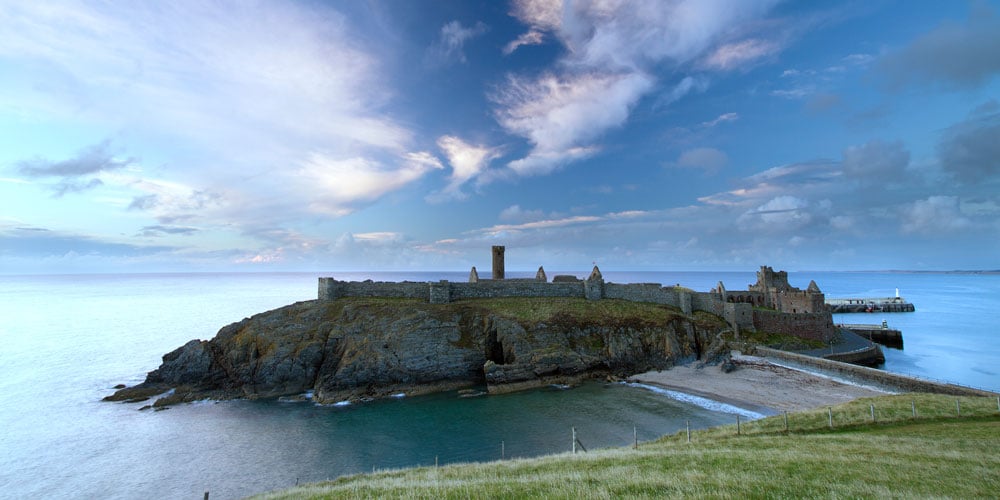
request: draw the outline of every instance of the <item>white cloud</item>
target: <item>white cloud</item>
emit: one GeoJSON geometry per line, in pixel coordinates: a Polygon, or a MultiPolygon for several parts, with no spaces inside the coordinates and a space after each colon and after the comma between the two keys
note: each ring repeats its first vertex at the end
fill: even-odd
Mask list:
{"type": "Polygon", "coordinates": [[[336,215],[345,215],[353,211],[359,203],[370,202],[389,192],[394,191],[418,179],[433,169],[441,168],[436,163],[427,161],[403,162],[400,166],[392,167],[361,157],[339,159],[318,153],[312,153],[295,174],[299,184],[297,191],[308,194],[310,208],[320,213],[336,215]]]}
{"type": "Polygon", "coordinates": [[[882,185],[899,182],[903,177],[911,156],[900,141],[888,142],[872,141],[863,145],[850,147],[843,151],[843,171],[847,177],[865,184],[870,184],[874,183],[882,185]]]}
{"type": "Polygon", "coordinates": [[[0,53],[33,68],[22,87],[6,95],[28,107],[47,100],[43,113],[79,114],[81,110],[73,94],[85,96],[84,118],[99,122],[132,125],[143,131],[152,128],[203,142],[214,148],[224,147],[260,149],[292,141],[288,149],[323,138],[326,142],[355,142],[379,148],[400,148],[410,133],[376,112],[388,92],[379,82],[376,61],[356,46],[342,17],[334,11],[291,4],[245,3],[236,8],[217,2],[139,3],[116,5],[70,2],[61,4],[25,3],[0,12],[0,24],[9,27],[0,43],[0,53]],[[57,77],[65,85],[34,90],[34,83],[57,77]]]}
{"type": "Polygon", "coordinates": [[[840,230],[849,230],[857,227],[858,222],[856,218],[852,216],[838,215],[830,218],[830,226],[835,229],[840,230]]]}
{"type": "Polygon", "coordinates": [[[455,62],[466,63],[467,59],[463,49],[466,42],[487,32],[488,28],[484,23],[478,22],[473,26],[464,28],[459,21],[454,20],[441,27],[439,39],[428,50],[427,55],[429,63],[433,65],[445,65],[455,62]]]}
{"type": "Polygon", "coordinates": [[[437,144],[444,154],[452,168],[449,183],[440,194],[447,198],[462,198],[466,196],[461,191],[461,187],[469,181],[478,177],[487,169],[489,162],[498,157],[500,153],[497,149],[483,146],[471,145],[454,136],[443,136],[438,139],[437,144]]]}
{"type": "Polygon", "coordinates": [[[521,35],[516,39],[510,42],[504,47],[503,52],[506,55],[510,55],[521,46],[530,45],[537,45],[542,44],[545,38],[544,33],[534,30],[532,30],[521,35]]]}
{"type": "Polygon", "coordinates": [[[716,149],[703,147],[684,151],[672,165],[680,168],[692,168],[704,170],[705,172],[712,173],[716,172],[727,165],[729,160],[727,155],[723,152],[716,149]]]}
{"type": "Polygon", "coordinates": [[[915,201],[902,208],[902,231],[909,233],[915,233],[934,234],[942,232],[952,232],[970,227],[973,223],[961,213],[958,198],[953,196],[931,196],[925,199],[915,201]]]}
{"type": "Polygon", "coordinates": [[[516,173],[523,176],[547,174],[569,160],[581,158],[593,153],[590,142],[609,128],[619,126],[627,119],[630,107],[651,88],[653,80],[645,74],[634,73],[621,75],[582,75],[570,78],[562,78],[549,74],[533,81],[527,81],[512,76],[501,92],[492,97],[500,107],[496,116],[501,125],[510,132],[528,139],[534,146],[528,157],[513,162],[508,166],[516,173]]]}
{"type": "Polygon", "coordinates": [[[549,30],[557,28],[561,25],[562,20],[563,0],[514,0],[512,3],[512,9],[510,14],[526,24],[535,28],[545,30],[549,30]]]}
{"type": "Polygon", "coordinates": [[[781,49],[780,45],[770,41],[758,39],[748,39],[743,41],[726,44],[719,47],[705,59],[704,64],[707,68],[719,70],[729,70],[744,67],[763,58],[771,56],[781,49]]]}
{"type": "Polygon", "coordinates": [[[783,195],[774,198],[753,210],[746,212],[737,221],[742,224],[749,224],[754,230],[769,230],[775,232],[785,232],[797,229],[811,222],[812,216],[808,210],[809,204],[806,200],[790,195],[783,195]]]}
{"type": "Polygon", "coordinates": [[[194,216],[220,226],[258,227],[260,216],[293,224],[312,208],[341,215],[418,179],[425,172],[442,166],[428,153],[406,153],[413,133],[383,111],[392,95],[378,61],[361,47],[357,35],[339,12],[318,4],[262,2],[183,2],[111,4],[71,1],[58,3],[34,2],[10,4],[1,9],[0,56],[11,69],[0,97],[0,108],[80,129],[129,131],[114,142],[139,157],[153,157],[167,165],[153,169],[137,164],[132,172],[104,168],[95,176],[109,188],[139,191],[132,205],[163,221],[194,216]],[[142,179],[153,171],[164,179],[142,179]],[[210,204],[203,199],[208,192],[217,197],[210,204]]]}
{"type": "Polygon", "coordinates": [[[788,99],[801,99],[813,94],[816,92],[816,87],[809,85],[804,85],[806,86],[795,87],[787,89],[779,89],[771,91],[769,94],[776,97],[780,97],[788,99]]]}
{"type": "Polygon", "coordinates": [[[654,108],[665,106],[679,100],[688,94],[693,91],[704,92],[708,87],[708,83],[707,79],[687,76],[676,85],[659,97],[654,105],[654,108]]]}
{"type": "Polygon", "coordinates": [[[993,80],[1000,72],[1000,59],[996,56],[1000,47],[1000,15],[987,3],[974,3],[968,21],[963,25],[950,21],[944,21],[939,26],[915,40],[907,46],[884,55],[878,63],[879,69],[891,87],[896,88],[909,84],[923,83],[938,84],[954,88],[974,88],[993,80]]]}
{"type": "Polygon", "coordinates": [[[538,210],[525,210],[520,207],[520,205],[513,205],[506,208],[500,212],[499,217],[500,220],[507,222],[522,223],[520,222],[539,220],[545,217],[544,211],[538,210]]]}
{"type": "Polygon", "coordinates": [[[480,231],[487,234],[495,234],[529,230],[547,229],[597,222],[605,219],[599,216],[571,216],[559,219],[550,219],[528,222],[517,224],[505,224],[495,225],[480,231]]]}
{"type": "Polygon", "coordinates": [[[991,102],[978,108],[971,117],[946,129],[937,146],[938,157],[943,169],[954,176],[959,181],[966,184],[990,184],[1000,180],[1000,113],[996,112],[996,102],[991,102]]]}
{"type": "MultiPolygon", "coordinates": [[[[565,3],[558,1],[523,0],[515,2],[511,14],[529,26],[529,33],[551,34],[568,49],[558,62],[559,73],[547,73],[535,78],[513,76],[493,95],[498,122],[510,133],[526,138],[533,146],[527,157],[513,161],[508,165],[513,173],[520,176],[548,174],[564,164],[593,154],[600,146],[593,143],[609,129],[623,125],[638,101],[657,87],[655,74],[663,63],[678,67],[703,55],[738,26],[764,13],[774,2],[770,0],[731,3],[719,0],[664,2],[657,0],[618,0],[565,3]]],[[[740,56],[745,61],[776,49],[759,40],[755,45],[729,48],[727,63],[730,67],[740,56]]],[[[655,105],[669,104],[692,90],[707,85],[703,79],[688,75],[655,105]]],[[[517,48],[519,38],[507,46],[512,50],[517,48]]]]}
{"type": "Polygon", "coordinates": [[[404,239],[402,234],[395,232],[370,232],[366,233],[353,233],[352,236],[357,241],[364,241],[382,243],[395,242],[404,239]]]}
{"type": "Polygon", "coordinates": [[[728,112],[730,113],[725,113],[710,121],[701,123],[702,127],[708,128],[713,127],[722,123],[732,122],[739,119],[738,113],[734,112],[728,112]]]}

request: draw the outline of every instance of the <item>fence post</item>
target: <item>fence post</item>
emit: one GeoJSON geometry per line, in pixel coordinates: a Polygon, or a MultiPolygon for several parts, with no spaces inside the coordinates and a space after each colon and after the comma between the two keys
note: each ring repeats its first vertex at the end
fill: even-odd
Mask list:
{"type": "Polygon", "coordinates": [[[829,428],[832,429],[833,427],[832,407],[828,409],[828,418],[829,428]]]}
{"type": "Polygon", "coordinates": [[[634,449],[638,449],[637,429],[636,425],[633,428],[634,445],[634,449]]]}
{"type": "Polygon", "coordinates": [[[876,421],[874,406],[873,404],[870,404],[870,409],[872,421],[872,423],[875,423],[876,421]]]}
{"type": "Polygon", "coordinates": [[[687,440],[688,444],[689,442],[690,444],[691,440],[690,421],[689,418],[686,422],[687,440]]]}
{"type": "Polygon", "coordinates": [[[501,460],[504,460],[505,458],[505,444],[503,440],[501,442],[501,460]]]}
{"type": "Polygon", "coordinates": [[[961,416],[960,401],[957,397],[956,400],[956,412],[958,417],[960,417],[961,416]]]}
{"type": "Polygon", "coordinates": [[[572,427],[572,451],[574,455],[576,452],[576,442],[577,444],[576,432],[575,427],[572,427]]]}
{"type": "Polygon", "coordinates": [[[916,419],[917,415],[915,407],[915,401],[911,401],[911,406],[912,418],[916,419]]]}
{"type": "Polygon", "coordinates": [[[741,434],[740,415],[738,414],[736,415],[737,429],[737,435],[739,435],[741,434]]]}
{"type": "Polygon", "coordinates": [[[788,412],[786,411],[784,411],[784,429],[787,433],[789,429],[788,426],[788,412]]]}

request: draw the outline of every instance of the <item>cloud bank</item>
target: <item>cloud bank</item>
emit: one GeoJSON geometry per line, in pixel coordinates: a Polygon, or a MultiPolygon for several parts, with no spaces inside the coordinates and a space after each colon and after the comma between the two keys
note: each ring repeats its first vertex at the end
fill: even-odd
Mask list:
{"type": "MultiPolygon", "coordinates": [[[[507,167],[517,176],[545,175],[572,161],[591,156],[601,148],[596,140],[609,130],[623,125],[638,102],[661,85],[659,74],[666,68],[683,71],[688,63],[707,56],[704,66],[709,69],[730,70],[776,52],[779,45],[757,38],[727,40],[735,30],[765,13],[775,2],[767,0],[742,2],[704,1],[663,2],[656,0],[565,3],[559,0],[520,0],[515,2],[511,14],[527,26],[529,31],[507,45],[505,51],[509,53],[524,45],[543,42],[549,35],[566,49],[556,64],[557,70],[537,75],[512,75],[492,96],[498,121],[507,132],[527,139],[533,149],[525,157],[511,161],[507,167]]],[[[672,92],[671,102],[689,92],[697,80],[689,74],[672,92]]]]}

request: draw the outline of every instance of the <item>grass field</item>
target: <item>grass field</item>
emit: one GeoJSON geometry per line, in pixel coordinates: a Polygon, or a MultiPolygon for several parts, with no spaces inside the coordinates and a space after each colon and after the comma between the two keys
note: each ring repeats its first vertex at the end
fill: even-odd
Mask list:
{"type": "Polygon", "coordinates": [[[362,497],[447,498],[627,498],[678,497],[719,498],[847,497],[856,498],[1000,498],[1000,414],[996,399],[917,394],[905,394],[860,400],[838,406],[795,414],[783,415],[755,421],[693,432],[689,440],[685,431],[638,445],[638,449],[622,448],[487,463],[418,468],[358,475],[262,495],[265,499],[362,497]]]}

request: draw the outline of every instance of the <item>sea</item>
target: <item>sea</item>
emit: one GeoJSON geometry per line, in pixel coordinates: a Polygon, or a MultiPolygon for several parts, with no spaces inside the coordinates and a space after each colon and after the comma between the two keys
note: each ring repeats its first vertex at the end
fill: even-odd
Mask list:
{"type": "MultiPolygon", "coordinates": [[[[581,450],[624,445],[669,434],[735,422],[735,417],[757,418],[754,412],[675,392],[597,381],[573,387],[553,386],[511,394],[461,399],[456,391],[416,397],[399,396],[360,404],[321,406],[309,402],[255,401],[200,402],[175,406],[163,411],[141,410],[139,404],[101,402],[117,384],[135,385],[160,364],[162,355],[195,338],[211,339],[222,326],[263,311],[316,297],[318,275],[345,280],[408,281],[466,280],[465,272],[395,273],[281,273],[0,276],[0,498],[202,498],[207,491],[212,499],[237,498],[303,483],[380,470],[461,462],[505,460],[571,451],[574,429],[581,450]]],[[[904,349],[886,349],[885,370],[997,391],[1000,387],[1000,344],[995,314],[1000,308],[1000,275],[967,273],[792,272],[790,283],[804,289],[813,278],[829,297],[890,297],[898,292],[917,307],[914,313],[836,315],[837,322],[887,324],[903,331],[904,349]]],[[[705,292],[721,281],[732,291],[755,281],[754,272],[605,272],[610,282],[679,284],[705,292]]]]}

